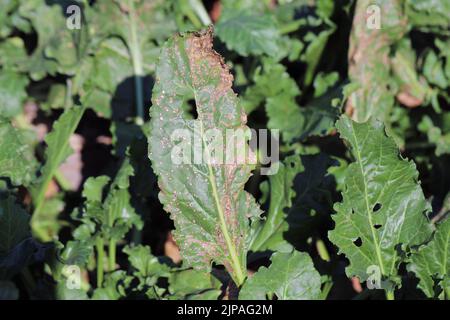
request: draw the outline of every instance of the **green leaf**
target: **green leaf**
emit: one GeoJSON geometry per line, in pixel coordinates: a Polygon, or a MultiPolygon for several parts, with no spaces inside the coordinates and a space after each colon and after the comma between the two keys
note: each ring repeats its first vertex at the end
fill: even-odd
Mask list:
{"type": "Polygon", "coordinates": [[[305,139],[313,135],[322,135],[328,133],[333,127],[339,113],[338,109],[332,106],[332,99],[337,98],[340,94],[340,87],[332,90],[322,95],[323,91],[330,85],[336,81],[336,74],[331,73],[327,79],[321,82],[328,81],[328,85],[318,83],[317,86],[321,87],[319,92],[321,96],[314,99],[302,109],[296,102],[301,92],[294,79],[291,78],[284,65],[275,62],[273,59],[266,58],[262,60],[262,67],[258,67],[253,76],[254,85],[248,87],[245,92],[242,104],[247,112],[251,112],[261,105],[265,104],[266,113],[269,119],[267,126],[270,129],[276,129],[280,130],[284,141],[289,142],[297,138],[301,140],[305,139]]]}
{"type": "Polygon", "coordinates": [[[280,130],[285,141],[290,141],[301,134],[301,127],[298,123],[303,123],[304,121],[300,108],[296,102],[296,97],[301,93],[295,81],[291,78],[282,64],[277,63],[272,59],[264,58],[262,68],[258,67],[253,77],[254,85],[248,88],[245,93],[243,104],[246,111],[250,112],[264,102],[267,115],[269,119],[267,126],[270,129],[275,129],[280,130]]]}
{"type": "Polygon", "coordinates": [[[322,72],[321,72],[319,73],[318,73],[314,80],[313,84],[314,88],[314,97],[318,97],[321,96],[327,92],[329,88],[333,87],[339,79],[339,75],[337,72],[333,72],[326,74],[322,72]]]}
{"type": "Polygon", "coordinates": [[[330,25],[327,30],[320,32],[317,36],[313,33],[308,33],[305,38],[310,42],[307,47],[305,52],[302,56],[302,61],[306,63],[306,70],[304,83],[307,87],[312,83],[314,76],[315,71],[320,61],[320,59],[327,43],[329,38],[334,32],[336,28],[333,24],[330,28],[330,25]]]}
{"type": "Polygon", "coordinates": [[[419,286],[428,297],[435,297],[435,287],[437,286],[443,290],[442,297],[446,296],[446,300],[449,298],[450,290],[450,225],[450,219],[448,218],[438,224],[437,229],[432,240],[425,245],[419,248],[418,252],[414,252],[410,258],[410,262],[408,265],[408,271],[414,272],[419,279],[420,279],[419,286]]]}
{"type": "Polygon", "coordinates": [[[88,178],[84,184],[82,195],[88,202],[102,202],[103,196],[103,190],[110,180],[110,178],[106,176],[101,176],[97,177],[92,177],[88,178]]]}
{"type": "Polygon", "coordinates": [[[169,279],[169,291],[171,294],[170,299],[206,300],[212,300],[217,299],[221,292],[220,288],[222,283],[211,274],[191,269],[174,271],[169,279]]]}
{"type": "Polygon", "coordinates": [[[65,246],[60,256],[63,263],[67,265],[76,265],[81,267],[85,265],[88,261],[89,257],[93,254],[93,247],[87,243],[82,241],[69,241],[65,246]]]}
{"type": "Polygon", "coordinates": [[[334,129],[334,125],[340,114],[340,109],[333,106],[333,99],[340,98],[342,86],[338,86],[337,88],[330,90],[325,94],[310,101],[305,107],[300,109],[302,116],[302,120],[298,125],[298,139],[303,140],[312,136],[324,136],[330,134],[334,129]]]}
{"type": "Polygon", "coordinates": [[[163,295],[166,289],[158,286],[160,278],[170,278],[171,274],[171,266],[170,259],[157,257],[151,254],[151,250],[149,246],[137,245],[139,246],[127,246],[122,251],[128,255],[128,259],[133,269],[133,275],[139,282],[134,290],[138,292],[142,292],[146,294],[148,298],[152,299],[159,298],[163,295]]]}
{"type": "Polygon", "coordinates": [[[32,225],[33,233],[44,242],[50,240],[49,236],[40,224],[40,216],[44,203],[45,193],[49,184],[54,176],[55,172],[64,160],[69,156],[72,151],[69,144],[69,138],[75,131],[85,111],[85,107],[79,106],[75,106],[66,110],[54,124],[52,132],[47,135],[45,141],[48,145],[45,154],[46,163],[41,170],[42,174],[39,180],[33,188],[32,195],[35,209],[32,218],[32,225]]]}
{"type": "Polygon", "coordinates": [[[128,247],[124,248],[123,252],[125,252],[128,256],[130,263],[136,271],[135,270],[134,275],[143,279],[148,277],[152,277],[156,280],[160,277],[169,277],[170,271],[169,265],[161,263],[159,259],[151,254],[151,249],[147,246],[138,245],[140,246],[128,247]]]}
{"type": "Polygon", "coordinates": [[[0,72],[0,116],[4,117],[9,118],[13,117],[19,114],[22,110],[23,105],[27,94],[25,89],[29,82],[27,77],[13,71],[4,70],[0,72]]]}
{"type": "Polygon", "coordinates": [[[247,113],[249,113],[255,109],[269,97],[284,96],[295,98],[300,94],[300,90],[297,85],[294,79],[292,79],[286,70],[285,66],[279,63],[276,63],[273,59],[263,58],[262,61],[262,66],[256,68],[252,79],[254,84],[246,89],[242,103],[247,113]]]}
{"type": "Polygon", "coordinates": [[[124,161],[110,187],[110,190],[103,204],[104,212],[103,220],[101,218],[101,228],[105,230],[105,232],[110,234],[111,238],[118,240],[122,239],[132,226],[136,226],[138,229],[142,229],[143,223],[139,215],[135,211],[131,203],[131,197],[128,189],[129,185],[130,177],[134,175],[134,170],[130,163],[128,157],[124,161]]]}
{"type": "Polygon", "coordinates": [[[420,122],[418,126],[418,130],[426,134],[429,142],[436,145],[435,155],[439,156],[450,153],[450,132],[443,134],[441,128],[433,124],[433,122],[429,116],[425,115],[420,122]]]}
{"type": "Polygon", "coordinates": [[[140,217],[135,211],[131,203],[131,197],[128,189],[130,177],[134,175],[133,167],[131,165],[128,158],[125,158],[113,181],[109,185],[105,199],[103,199],[103,193],[110,179],[107,176],[91,177],[85,182],[82,194],[86,200],[81,216],[74,215],[75,219],[84,223],[75,230],[74,235],[76,239],[86,241],[93,244],[97,236],[104,236],[108,239],[115,241],[123,238],[133,225],[140,229],[142,228],[143,223],[140,217]]]}
{"type": "MultiPolygon", "coordinates": [[[[260,211],[251,195],[243,190],[254,166],[246,163],[240,164],[235,161],[230,165],[219,164],[225,161],[213,162],[211,150],[224,149],[218,144],[207,142],[206,131],[218,129],[224,138],[226,129],[231,129],[235,132],[248,132],[245,113],[231,88],[232,77],[222,59],[212,48],[212,34],[210,30],[200,33],[194,33],[175,36],[163,46],[156,74],[156,83],[153,90],[153,105],[150,111],[151,115],[149,142],[149,156],[161,190],[159,198],[166,211],[170,212],[176,228],[174,236],[181,249],[181,253],[188,265],[201,269],[210,270],[211,261],[224,265],[238,285],[242,284],[246,275],[247,236],[249,228],[249,218],[260,216],[260,211]],[[194,155],[207,155],[200,164],[174,164],[171,153],[179,142],[170,139],[175,130],[181,130],[201,143],[194,148],[194,155]],[[185,120],[182,104],[193,97],[197,106],[198,120],[185,120]]],[[[191,144],[187,142],[187,147],[192,148],[191,144]]]]}
{"type": "Polygon", "coordinates": [[[320,294],[321,280],[320,275],[315,269],[311,259],[307,253],[294,251],[291,253],[283,253],[277,252],[272,255],[271,260],[272,262],[269,268],[264,267],[260,267],[256,274],[246,281],[239,294],[239,299],[246,300],[265,300],[267,296],[272,297],[275,295],[278,300],[315,300],[319,298],[320,294]]]}
{"type": "Polygon", "coordinates": [[[21,207],[17,204],[15,198],[9,195],[0,195],[0,256],[7,254],[11,250],[22,241],[30,236],[29,223],[29,214],[21,207]]]}
{"type": "Polygon", "coordinates": [[[16,185],[27,184],[31,181],[34,176],[37,165],[36,161],[33,155],[33,149],[26,142],[25,136],[21,130],[15,128],[4,118],[0,117],[0,136],[2,137],[2,141],[0,144],[0,177],[6,177],[11,179],[12,183],[16,185]]]}
{"type": "Polygon", "coordinates": [[[23,40],[19,37],[11,37],[6,39],[0,43],[0,64],[4,69],[2,70],[9,70],[20,71],[22,72],[26,70],[26,63],[27,55],[23,40]]]}
{"type": "Polygon", "coordinates": [[[450,79],[447,79],[445,74],[444,63],[438,58],[437,54],[433,51],[429,51],[425,58],[423,69],[423,75],[427,78],[428,82],[439,87],[443,89],[448,88],[450,79]]]}
{"type": "Polygon", "coordinates": [[[398,267],[404,256],[398,251],[403,251],[412,246],[422,244],[431,236],[431,226],[425,214],[430,212],[430,206],[425,199],[421,188],[417,181],[418,173],[414,163],[401,158],[394,140],[386,135],[383,125],[377,121],[359,124],[344,116],[337,121],[336,126],[342,138],[349,143],[355,162],[351,163],[346,170],[342,202],[335,205],[336,214],[332,216],[335,223],[335,229],[329,232],[329,238],[351,262],[345,271],[349,277],[356,276],[365,281],[368,277],[369,268],[377,268],[384,280],[388,281],[388,285],[398,283],[398,267]]]}
{"type": "Polygon", "coordinates": [[[269,206],[264,220],[256,221],[252,224],[253,235],[250,249],[255,252],[268,250],[285,252],[292,250],[292,246],[299,247],[323,222],[322,216],[328,218],[331,211],[330,179],[327,175],[327,169],[335,163],[323,153],[312,155],[295,155],[286,157],[275,175],[269,176],[269,181],[264,181],[260,187],[263,194],[263,199],[270,197],[268,202],[269,206]]]}
{"type": "Polygon", "coordinates": [[[279,55],[281,38],[274,19],[268,15],[252,14],[246,11],[238,11],[227,15],[225,11],[224,17],[216,24],[215,29],[218,37],[226,44],[228,49],[234,50],[241,55],[246,57],[250,55],[260,55],[265,54],[272,57],[276,57],[279,55]]]}
{"type": "Polygon", "coordinates": [[[118,270],[114,272],[106,275],[104,283],[102,288],[97,288],[94,292],[92,296],[92,300],[118,300],[126,296],[126,290],[129,286],[131,279],[127,276],[125,271],[121,270],[118,270]]]}
{"type": "Polygon", "coordinates": [[[31,237],[29,225],[30,216],[16,201],[14,197],[8,194],[0,193],[0,280],[8,280],[21,271],[29,264],[34,261],[34,257],[42,248],[31,237]]]}
{"type": "Polygon", "coordinates": [[[421,28],[425,31],[429,30],[429,28],[440,28],[447,31],[450,23],[450,3],[445,0],[406,0],[406,12],[408,16],[408,21],[415,27],[421,28]]]}
{"type": "Polygon", "coordinates": [[[58,300],[88,300],[89,298],[85,290],[79,289],[68,289],[65,282],[62,283],[58,283],[56,286],[55,291],[55,298],[58,300]]]}
{"type": "MultiPolygon", "coordinates": [[[[292,200],[296,194],[293,189],[294,179],[296,175],[304,169],[299,156],[295,155],[287,158],[281,163],[277,173],[274,175],[269,176],[269,181],[262,182],[261,188],[266,194],[270,194],[269,207],[266,216],[264,220],[256,221],[252,226],[255,234],[250,247],[251,251],[256,251],[275,250],[280,248],[280,246],[286,247],[286,244],[283,237],[283,233],[288,230],[288,225],[286,221],[287,209],[292,206],[292,200]]],[[[287,245],[288,248],[293,248],[287,245]]]]}
{"type": "MultiPolygon", "coordinates": [[[[65,14],[64,10],[72,3],[68,0],[65,0],[49,4],[43,0],[36,0],[34,1],[21,2],[20,7],[18,12],[21,17],[29,21],[33,27],[37,35],[37,45],[30,57],[26,60],[27,64],[27,68],[33,80],[40,80],[48,74],[53,75],[57,73],[68,74],[74,75],[86,47],[89,27],[71,30],[67,27],[65,14]],[[41,19],[41,17],[46,17],[46,19],[41,19]]],[[[86,6],[82,6],[87,10],[86,6]]],[[[86,22],[82,21],[83,25],[86,22]]]]}

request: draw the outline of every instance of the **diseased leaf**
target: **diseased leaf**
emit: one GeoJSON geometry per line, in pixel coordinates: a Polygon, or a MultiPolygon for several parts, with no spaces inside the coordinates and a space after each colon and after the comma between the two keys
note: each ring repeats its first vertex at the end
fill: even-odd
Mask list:
{"type": "Polygon", "coordinates": [[[408,270],[415,273],[420,280],[418,287],[419,286],[427,296],[431,298],[436,296],[435,291],[436,286],[442,290],[440,297],[448,299],[450,292],[450,221],[449,217],[442,222],[438,224],[437,229],[432,240],[427,244],[419,248],[418,252],[414,252],[411,256],[408,266],[408,270]]]}
{"type": "Polygon", "coordinates": [[[430,206],[426,201],[417,179],[418,175],[414,162],[403,159],[399,157],[397,146],[392,138],[386,136],[384,128],[380,122],[374,121],[370,123],[359,124],[344,116],[337,121],[336,126],[342,138],[349,143],[355,162],[351,163],[346,170],[342,202],[335,205],[336,214],[332,216],[335,223],[335,229],[329,232],[329,238],[351,262],[345,271],[349,277],[357,276],[361,281],[365,281],[369,275],[369,268],[377,268],[384,280],[388,281],[384,288],[391,290],[391,285],[399,282],[398,275],[398,268],[403,256],[400,252],[412,246],[422,244],[431,236],[431,226],[425,214],[431,210],[430,206]]]}
{"type": "Polygon", "coordinates": [[[0,135],[1,139],[0,148],[0,178],[5,177],[10,178],[13,184],[17,185],[24,184],[28,184],[34,176],[37,165],[36,161],[34,157],[32,148],[27,144],[24,136],[20,130],[13,127],[8,121],[0,116],[0,135]]]}
{"type": "Polygon", "coordinates": [[[307,253],[295,251],[291,253],[283,253],[277,252],[272,255],[271,259],[272,263],[268,268],[262,267],[250,278],[246,281],[239,294],[239,299],[246,300],[264,300],[268,296],[270,299],[274,294],[278,300],[313,300],[318,299],[320,294],[321,280],[320,275],[315,269],[311,259],[307,253]]]}
{"type": "MultiPolygon", "coordinates": [[[[218,130],[224,138],[226,129],[231,129],[234,137],[248,131],[246,125],[246,116],[231,88],[233,79],[222,59],[212,48],[212,31],[208,30],[201,33],[193,33],[175,36],[163,46],[159,63],[157,67],[156,82],[153,91],[153,105],[150,111],[151,116],[149,142],[149,155],[161,190],[159,197],[166,211],[170,212],[176,228],[174,236],[188,265],[201,269],[210,270],[211,261],[224,265],[238,285],[242,284],[246,276],[247,235],[249,228],[249,218],[260,216],[260,210],[251,195],[243,190],[244,185],[250,176],[253,166],[245,161],[242,165],[236,160],[230,164],[219,164],[225,161],[214,161],[217,154],[212,155],[211,150],[220,150],[225,154],[223,147],[216,140],[208,143],[205,133],[209,130],[218,130]],[[194,158],[200,155],[206,155],[205,161],[175,164],[172,158],[172,153],[179,143],[176,139],[170,139],[175,130],[184,130],[190,140],[194,137],[194,143],[188,142],[187,147],[192,150],[194,158]],[[184,118],[183,102],[194,98],[198,117],[195,121],[184,118]],[[200,142],[195,145],[195,140],[200,142]]],[[[236,150],[246,150],[246,143],[239,143],[236,150]]]]}
{"type": "Polygon", "coordinates": [[[382,22],[382,27],[378,28],[368,28],[369,23],[373,23],[368,17],[367,10],[369,6],[374,4],[373,1],[367,0],[357,1],[354,15],[352,31],[350,39],[349,56],[349,76],[352,83],[357,86],[356,90],[351,93],[347,105],[347,112],[352,113],[353,119],[359,122],[366,122],[370,117],[374,117],[383,121],[389,113],[394,103],[394,94],[388,85],[387,79],[389,79],[391,70],[391,63],[389,59],[390,46],[401,38],[406,31],[406,24],[403,19],[401,1],[399,0],[379,0],[375,3],[379,9],[382,22]]]}

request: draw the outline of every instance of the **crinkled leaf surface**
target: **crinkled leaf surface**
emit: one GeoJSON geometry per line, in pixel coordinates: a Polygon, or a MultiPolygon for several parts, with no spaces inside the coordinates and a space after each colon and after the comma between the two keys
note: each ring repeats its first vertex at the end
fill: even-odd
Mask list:
{"type": "MultiPolygon", "coordinates": [[[[151,126],[149,138],[149,155],[161,190],[159,197],[166,211],[170,212],[176,228],[174,236],[188,265],[203,269],[209,269],[212,261],[224,265],[238,284],[242,283],[246,275],[246,240],[249,227],[248,218],[258,216],[260,211],[251,195],[243,190],[244,185],[250,176],[253,165],[240,164],[236,161],[229,165],[218,164],[210,150],[216,150],[221,145],[206,142],[205,132],[210,129],[218,129],[224,137],[226,129],[240,129],[246,131],[246,116],[231,88],[233,78],[223,60],[212,48],[212,32],[209,30],[204,32],[179,35],[171,39],[163,46],[160,60],[157,66],[156,83],[153,92],[153,105],[151,109],[151,126]],[[172,150],[181,142],[170,137],[178,129],[183,129],[199,143],[193,150],[194,156],[201,154],[201,148],[211,161],[203,161],[199,164],[174,164],[171,156],[172,150]],[[183,102],[194,98],[199,119],[193,120],[186,119],[182,108],[183,102]]],[[[246,147],[245,143],[237,146],[238,151],[246,147]]],[[[189,142],[189,148],[193,149],[189,142]]]]}
{"type": "Polygon", "coordinates": [[[311,259],[307,253],[294,251],[291,253],[283,253],[277,252],[272,255],[271,259],[272,263],[268,268],[262,267],[250,278],[246,281],[239,294],[239,299],[246,300],[265,300],[267,295],[272,296],[274,293],[279,300],[312,300],[319,299],[321,283],[320,275],[315,269],[311,259]]]}
{"type": "Polygon", "coordinates": [[[18,185],[27,183],[31,180],[35,173],[35,169],[37,164],[34,158],[32,148],[26,143],[22,132],[11,125],[9,121],[0,117],[0,135],[1,139],[0,146],[0,177],[9,177],[13,183],[18,185]]]}
{"type": "Polygon", "coordinates": [[[430,206],[426,201],[418,181],[418,173],[414,163],[400,158],[397,147],[393,139],[386,136],[384,128],[380,122],[376,121],[369,123],[359,124],[344,116],[335,123],[342,138],[350,144],[352,154],[356,160],[346,168],[343,196],[343,201],[335,205],[336,214],[332,216],[335,223],[335,229],[329,232],[329,238],[350,261],[349,265],[346,270],[348,276],[358,276],[363,282],[368,276],[367,272],[370,266],[378,267],[381,274],[387,280],[396,280],[398,266],[402,258],[397,252],[402,248],[423,243],[430,237],[431,227],[425,213],[430,211],[430,206]]]}
{"type": "Polygon", "coordinates": [[[411,262],[408,266],[408,270],[414,272],[419,279],[420,279],[419,286],[428,297],[435,297],[435,291],[434,289],[436,284],[442,289],[444,289],[447,295],[450,293],[450,281],[449,277],[450,269],[450,219],[448,218],[438,225],[436,233],[435,233],[432,241],[420,248],[417,253],[412,254],[411,258],[411,262]]]}

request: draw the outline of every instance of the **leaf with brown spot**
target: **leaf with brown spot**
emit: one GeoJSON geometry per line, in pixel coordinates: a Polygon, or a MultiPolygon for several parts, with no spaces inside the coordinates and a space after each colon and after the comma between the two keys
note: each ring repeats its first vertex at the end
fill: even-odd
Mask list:
{"type": "MultiPolygon", "coordinates": [[[[199,33],[188,33],[175,36],[166,42],[162,49],[156,72],[156,82],[153,89],[149,141],[149,156],[154,170],[157,175],[160,189],[159,199],[175,223],[174,238],[186,263],[198,269],[209,270],[212,262],[223,265],[238,285],[242,284],[246,276],[246,260],[249,238],[249,219],[258,217],[261,212],[253,197],[244,190],[244,185],[250,177],[254,165],[250,161],[238,162],[239,156],[227,165],[218,155],[226,153],[225,139],[208,139],[208,130],[215,130],[225,138],[227,129],[232,129],[235,136],[239,130],[243,133],[249,132],[246,122],[246,115],[231,87],[233,79],[221,56],[212,49],[212,29],[199,33]],[[184,140],[189,152],[188,158],[191,163],[183,162],[177,165],[172,158],[184,140]],[[196,120],[186,116],[185,105],[194,100],[198,116],[196,120]],[[178,129],[189,136],[183,140],[172,136],[178,129]]],[[[245,150],[248,161],[254,158],[245,138],[231,148],[232,152],[245,150]]]]}
{"type": "Polygon", "coordinates": [[[376,2],[380,16],[380,28],[372,28],[371,24],[377,12],[369,14],[368,7],[374,3],[369,0],[357,1],[350,40],[349,54],[349,76],[352,83],[357,83],[360,87],[351,94],[347,103],[347,107],[352,109],[352,118],[359,122],[366,122],[371,116],[383,121],[394,104],[394,92],[390,89],[386,80],[390,78],[392,66],[389,56],[391,46],[399,40],[407,30],[406,19],[403,14],[400,0],[380,0],[376,2]]]}

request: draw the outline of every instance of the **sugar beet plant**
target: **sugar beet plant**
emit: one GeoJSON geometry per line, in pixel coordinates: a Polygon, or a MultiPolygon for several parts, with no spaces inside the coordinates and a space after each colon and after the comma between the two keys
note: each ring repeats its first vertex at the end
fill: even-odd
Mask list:
{"type": "Polygon", "coordinates": [[[2,1],[0,24],[0,299],[309,299],[450,299],[450,225],[447,214],[450,209],[450,105],[450,8],[448,0],[408,0],[224,1],[174,0],[74,1],[2,1]]]}

